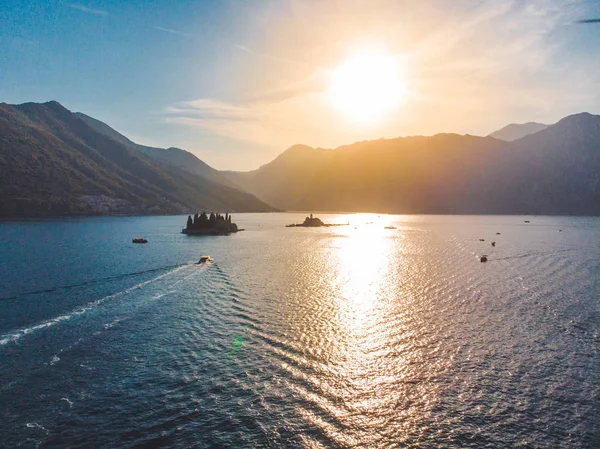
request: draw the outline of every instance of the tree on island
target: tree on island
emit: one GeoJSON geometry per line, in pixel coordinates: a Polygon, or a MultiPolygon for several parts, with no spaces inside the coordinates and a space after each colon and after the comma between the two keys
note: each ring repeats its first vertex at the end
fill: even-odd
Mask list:
{"type": "Polygon", "coordinates": [[[237,226],[232,222],[232,216],[227,213],[224,215],[217,213],[211,212],[209,217],[205,211],[200,214],[194,214],[194,216],[188,216],[186,227],[187,230],[195,231],[199,230],[216,229],[237,230],[237,226]]]}

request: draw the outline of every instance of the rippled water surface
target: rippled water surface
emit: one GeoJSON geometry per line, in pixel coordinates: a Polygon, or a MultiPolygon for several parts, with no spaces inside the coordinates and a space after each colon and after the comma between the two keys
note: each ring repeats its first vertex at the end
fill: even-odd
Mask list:
{"type": "Polygon", "coordinates": [[[303,214],[241,214],[233,217],[245,231],[228,237],[189,237],[179,233],[186,217],[97,218],[0,223],[0,447],[304,447],[311,448],[388,447],[447,448],[460,447],[600,448],[600,219],[589,218],[541,217],[322,215],[324,221],[346,223],[350,226],[313,229],[283,227],[303,220],[303,214]],[[215,260],[206,267],[191,263],[207,253],[215,260]],[[150,239],[147,245],[132,245],[131,238],[140,234],[150,239]],[[479,263],[482,253],[489,255],[488,263],[479,263]]]}

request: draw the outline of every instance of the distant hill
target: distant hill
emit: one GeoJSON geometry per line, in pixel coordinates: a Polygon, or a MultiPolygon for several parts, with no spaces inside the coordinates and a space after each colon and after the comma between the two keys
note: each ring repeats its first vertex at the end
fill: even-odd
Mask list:
{"type": "Polygon", "coordinates": [[[331,150],[295,145],[267,164],[251,172],[219,172],[186,151],[175,148],[163,149],[138,145],[102,122],[80,113],[72,113],[56,102],[0,105],[0,217],[99,214],[152,214],[183,213],[204,210],[233,211],[271,211],[273,206],[285,210],[391,212],[395,213],[556,214],[600,215],[600,116],[585,113],[569,116],[554,124],[513,141],[505,141],[497,138],[450,134],[357,142],[331,150]]]}
{"type": "Polygon", "coordinates": [[[193,174],[201,176],[212,181],[220,183],[235,188],[239,188],[220,172],[207,164],[188,151],[173,147],[165,149],[137,144],[104,123],[83,113],[77,112],[75,114],[90,126],[98,132],[130,148],[141,151],[149,156],[156,161],[165,164],[181,169],[193,174]]]}
{"type": "Polygon", "coordinates": [[[271,162],[251,172],[244,172],[226,171],[222,172],[230,181],[247,191],[252,192],[259,197],[266,198],[274,202],[268,204],[286,204],[285,210],[300,210],[305,203],[301,201],[311,184],[306,181],[313,179],[322,168],[325,161],[332,155],[330,150],[316,149],[303,145],[296,145],[291,147],[271,162]]]}
{"type": "Polygon", "coordinates": [[[288,210],[333,211],[360,211],[404,213],[525,214],[561,214],[600,215],[600,117],[584,113],[570,116],[547,128],[513,142],[507,142],[490,137],[444,134],[428,137],[411,137],[360,142],[331,150],[317,149],[301,145],[293,146],[273,161],[252,172],[223,172],[231,180],[275,207],[288,210]]]}
{"type": "Polygon", "coordinates": [[[137,148],[124,137],[100,122],[90,127],[91,118],[83,119],[55,101],[41,104],[27,103],[20,105],[0,104],[0,210],[0,216],[37,216],[123,213],[128,214],[150,214],[183,213],[202,210],[237,211],[272,211],[272,208],[252,195],[170,165],[163,164],[137,148]],[[102,124],[106,127],[99,133],[102,124]]]}
{"type": "Polygon", "coordinates": [[[506,141],[514,141],[522,138],[528,135],[536,133],[546,128],[551,125],[546,125],[541,123],[533,122],[529,122],[524,124],[510,124],[497,131],[493,132],[488,136],[498,139],[506,141]]]}

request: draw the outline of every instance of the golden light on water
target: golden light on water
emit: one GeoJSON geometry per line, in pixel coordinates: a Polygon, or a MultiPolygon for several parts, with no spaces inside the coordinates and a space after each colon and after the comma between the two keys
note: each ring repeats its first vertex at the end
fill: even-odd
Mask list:
{"type": "Polygon", "coordinates": [[[331,436],[352,446],[353,440],[375,442],[372,431],[386,424],[385,414],[394,409],[402,395],[401,391],[393,387],[398,381],[398,366],[403,364],[403,358],[399,356],[395,358],[395,366],[384,366],[387,362],[386,354],[396,348],[388,346],[394,338],[387,325],[389,315],[394,313],[398,299],[398,282],[397,273],[403,271],[397,269],[398,256],[402,251],[402,239],[398,239],[398,230],[384,229],[385,220],[369,214],[355,216],[350,226],[343,229],[333,256],[337,262],[336,278],[331,280],[337,293],[337,303],[340,328],[343,329],[343,339],[339,346],[339,374],[352,389],[341,389],[336,392],[342,396],[348,415],[339,417],[354,429],[351,437],[331,430],[331,436]]]}
{"type": "Polygon", "coordinates": [[[405,87],[399,59],[382,52],[370,51],[355,55],[338,67],[332,72],[330,81],[329,98],[332,106],[342,115],[353,122],[366,123],[376,123],[400,104],[405,94],[405,87]]]}
{"type": "Polygon", "coordinates": [[[376,225],[364,225],[355,229],[349,229],[347,237],[338,252],[340,268],[338,281],[341,287],[341,295],[350,307],[355,309],[365,311],[371,308],[373,304],[385,290],[385,278],[389,269],[389,255],[391,248],[387,238],[389,231],[382,229],[380,223],[376,225]]]}
{"type": "MultiPolygon", "coordinates": [[[[433,273],[442,273],[421,250],[416,250],[421,234],[414,231],[409,219],[399,222],[397,217],[373,214],[353,214],[339,217],[322,217],[325,222],[349,223],[349,225],[325,229],[312,229],[302,234],[310,244],[310,250],[303,254],[286,271],[294,273],[289,285],[292,301],[289,306],[275,312],[286,317],[285,336],[281,338],[268,337],[274,344],[271,350],[283,359],[280,366],[289,377],[284,380],[285,386],[307,405],[295,408],[294,412],[326,437],[344,447],[379,447],[382,433],[393,436],[400,442],[419,430],[439,400],[438,387],[428,380],[439,375],[453,362],[436,351],[443,328],[436,325],[436,312],[422,306],[427,294],[424,287],[433,273]]],[[[304,446],[319,448],[318,442],[309,437],[304,446]]]]}

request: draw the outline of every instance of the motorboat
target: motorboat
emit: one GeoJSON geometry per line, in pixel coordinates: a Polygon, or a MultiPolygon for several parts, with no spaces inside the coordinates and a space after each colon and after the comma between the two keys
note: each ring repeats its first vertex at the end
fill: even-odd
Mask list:
{"type": "Polygon", "coordinates": [[[197,264],[205,264],[209,262],[213,261],[213,260],[210,256],[206,255],[205,256],[201,256],[197,264]]]}
{"type": "Polygon", "coordinates": [[[147,243],[148,241],[147,239],[140,237],[136,237],[132,239],[132,243],[138,243],[142,244],[143,243],[147,243]]]}

